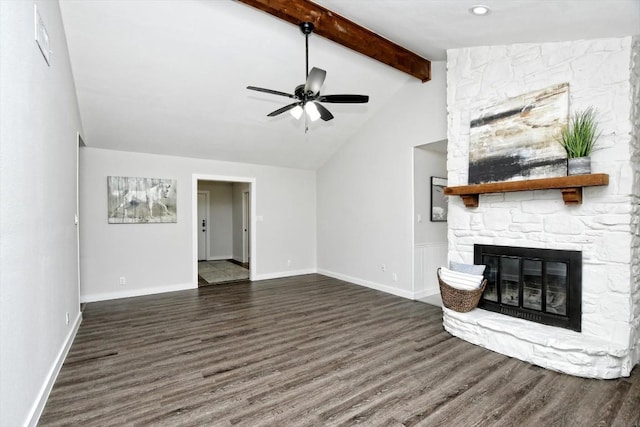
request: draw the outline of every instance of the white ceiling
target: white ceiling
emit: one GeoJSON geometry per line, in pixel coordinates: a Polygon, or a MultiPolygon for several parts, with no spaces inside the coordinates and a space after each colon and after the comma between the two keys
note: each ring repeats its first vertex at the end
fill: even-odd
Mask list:
{"type": "MultiPolygon", "coordinates": [[[[296,26],[235,1],[224,0],[60,0],[84,130],[84,140],[88,146],[113,149],[313,169],[320,166],[355,133],[412,77],[318,36],[310,37],[310,65],[328,70],[322,94],[346,93],[367,94],[371,99],[367,105],[326,104],[336,118],[332,121],[311,123],[309,132],[304,134],[304,120],[296,121],[287,113],[271,119],[266,114],[289,103],[290,99],[246,90],[246,86],[253,85],[291,93],[305,78],[304,37],[296,26]]],[[[431,60],[446,60],[446,49],[468,46],[571,40],[640,34],[640,0],[319,0],[318,3],[431,60]],[[476,3],[487,4],[493,10],[488,16],[474,17],[467,10],[476,3]]]]}

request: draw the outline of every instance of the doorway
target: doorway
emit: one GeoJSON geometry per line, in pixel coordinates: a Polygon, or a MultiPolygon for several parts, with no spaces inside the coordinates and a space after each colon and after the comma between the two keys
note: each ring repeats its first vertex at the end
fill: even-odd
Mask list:
{"type": "Polygon", "coordinates": [[[194,175],[193,182],[194,218],[193,226],[194,238],[194,282],[202,286],[251,280],[255,270],[255,239],[252,234],[254,217],[255,183],[254,178],[246,178],[194,175]]]}
{"type": "Polygon", "coordinates": [[[413,152],[413,187],[414,191],[413,210],[413,240],[414,266],[413,289],[414,299],[419,301],[437,305],[441,305],[439,289],[436,277],[437,268],[446,264],[448,251],[447,230],[447,223],[432,215],[432,190],[431,177],[446,179],[447,175],[447,141],[443,140],[423,145],[414,147],[413,152]]]}

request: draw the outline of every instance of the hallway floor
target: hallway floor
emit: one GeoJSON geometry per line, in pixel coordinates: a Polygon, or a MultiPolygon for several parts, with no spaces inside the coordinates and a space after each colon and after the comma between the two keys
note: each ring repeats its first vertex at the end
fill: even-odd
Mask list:
{"type": "Polygon", "coordinates": [[[204,261],[198,262],[198,266],[199,284],[200,286],[246,280],[249,280],[249,269],[227,260],[219,260],[215,261],[204,261]]]}

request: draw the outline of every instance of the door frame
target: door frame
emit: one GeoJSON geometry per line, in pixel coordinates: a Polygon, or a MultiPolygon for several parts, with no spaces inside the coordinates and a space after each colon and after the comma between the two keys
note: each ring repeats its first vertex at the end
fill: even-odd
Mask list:
{"type": "MultiPolygon", "coordinates": [[[[209,256],[210,240],[210,235],[209,231],[210,223],[210,214],[209,210],[210,196],[210,192],[203,190],[198,190],[196,197],[196,210],[200,209],[199,208],[197,198],[198,195],[203,194],[206,200],[205,210],[206,220],[207,222],[205,236],[205,256],[204,260],[207,261],[209,256]]],[[[196,218],[196,228],[200,229],[199,228],[199,218],[196,218]]],[[[199,258],[197,252],[196,253],[196,257],[199,258]]],[[[197,236],[200,236],[200,233],[198,232],[197,236]]],[[[196,240],[196,244],[198,243],[196,240]]]]}
{"type": "Polygon", "coordinates": [[[75,226],[76,236],[77,274],[78,302],[80,302],[82,293],[81,271],[82,271],[81,267],[80,224],[80,152],[81,148],[86,146],[86,145],[80,131],[76,131],[76,137],[77,141],[76,148],[76,202],[74,222],[75,226]]]}
{"type": "Polygon", "coordinates": [[[250,243],[249,254],[251,261],[249,271],[250,275],[249,280],[254,280],[257,271],[258,259],[256,252],[257,244],[257,236],[254,230],[256,230],[257,180],[255,177],[247,177],[227,176],[203,174],[192,174],[192,188],[191,192],[192,206],[192,222],[191,226],[192,232],[192,282],[195,288],[198,286],[198,246],[197,237],[199,228],[198,225],[197,199],[198,187],[198,181],[216,181],[249,183],[250,203],[250,231],[252,234],[249,239],[250,243]]]}

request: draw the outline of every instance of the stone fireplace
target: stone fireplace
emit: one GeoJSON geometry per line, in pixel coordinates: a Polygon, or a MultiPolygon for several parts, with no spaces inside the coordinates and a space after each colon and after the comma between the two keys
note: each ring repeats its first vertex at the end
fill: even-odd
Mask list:
{"type": "MultiPolygon", "coordinates": [[[[450,196],[448,224],[449,261],[474,263],[475,245],[501,246],[581,253],[581,286],[579,300],[566,308],[578,306],[578,322],[569,327],[549,322],[532,322],[534,315],[545,313],[553,317],[563,310],[560,297],[555,290],[562,280],[562,266],[524,261],[529,258],[513,256],[504,264],[504,299],[487,292],[482,307],[465,314],[443,309],[444,328],[454,335],[480,346],[548,368],[584,377],[609,378],[628,376],[640,358],[640,44],[636,37],[568,42],[482,47],[449,50],[447,62],[448,152],[448,185],[459,186],[468,184],[468,170],[470,121],[476,112],[492,103],[563,82],[569,82],[570,113],[593,106],[597,110],[602,135],[599,142],[600,149],[592,155],[592,171],[609,175],[609,186],[584,188],[582,204],[565,205],[559,190],[543,190],[482,194],[478,207],[467,208],[458,196],[450,196]],[[551,276],[541,279],[537,289],[556,294],[538,298],[535,291],[514,288],[535,270],[551,276]],[[525,296],[529,301],[522,314],[511,313],[511,308],[521,308],[525,296]],[[491,311],[492,298],[507,303],[491,311]],[[516,264],[522,269],[514,274],[516,264]]],[[[575,296],[576,291],[569,290],[565,297],[575,296]]]]}

